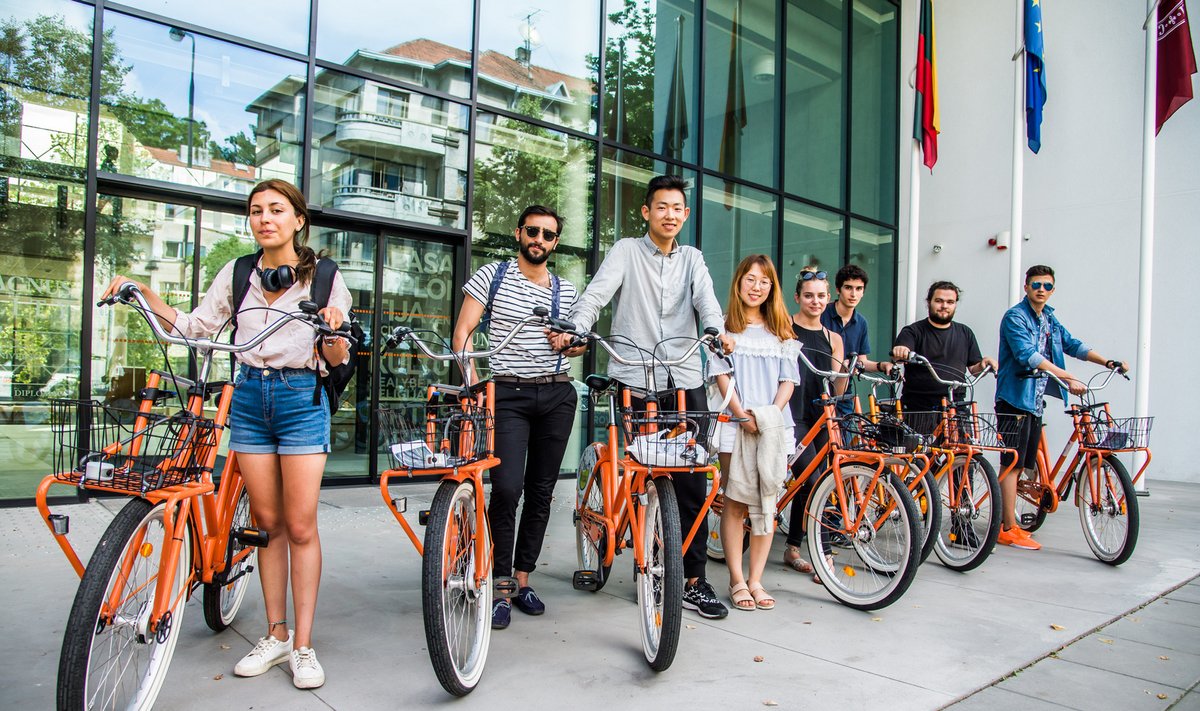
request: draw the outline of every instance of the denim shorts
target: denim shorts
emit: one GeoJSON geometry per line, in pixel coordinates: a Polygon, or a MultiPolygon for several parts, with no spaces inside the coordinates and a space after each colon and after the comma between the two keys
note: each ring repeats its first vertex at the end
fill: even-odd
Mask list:
{"type": "Polygon", "coordinates": [[[319,402],[314,405],[313,398],[317,383],[317,372],[301,369],[275,369],[253,368],[244,364],[239,367],[230,413],[230,451],[252,454],[276,453],[282,455],[298,455],[330,452],[331,421],[325,391],[321,389],[319,402]]]}

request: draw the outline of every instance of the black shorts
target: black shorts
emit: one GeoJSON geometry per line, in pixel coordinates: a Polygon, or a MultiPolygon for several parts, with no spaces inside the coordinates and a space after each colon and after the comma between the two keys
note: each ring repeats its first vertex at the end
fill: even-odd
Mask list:
{"type": "MultiPolygon", "coordinates": [[[[1036,468],[1037,456],[1043,425],[1042,418],[1033,413],[1019,409],[1002,400],[997,400],[995,404],[995,410],[997,414],[1006,415],[1023,415],[1015,446],[1017,459],[1016,468],[1036,468]]],[[[1012,460],[1012,455],[1006,454],[1001,457],[1001,467],[1008,467],[1012,460]]]]}

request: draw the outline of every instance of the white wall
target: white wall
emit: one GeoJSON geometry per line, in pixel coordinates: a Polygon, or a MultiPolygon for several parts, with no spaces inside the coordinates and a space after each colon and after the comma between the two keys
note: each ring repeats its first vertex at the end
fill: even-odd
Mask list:
{"type": "MultiPolygon", "coordinates": [[[[1135,370],[1138,295],[1141,154],[1145,44],[1144,3],[1125,0],[1045,0],[1043,6],[1048,97],[1044,112],[1040,155],[1024,149],[1024,232],[1032,237],[1023,247],[1022,269],[1041,262],[1056,269],[1058,289],[1051,302],[1066,327],[1105,357],[1127,359],[1135,370]]],[[[932,175],[922,168],[917,275],[919,310],[923,315],[925,290],[933,279],[951,279],[964,288],[957,319],[973,327],[986,354],[996,352],[999,320],[1007,306],[1008,254],[987,247],[987,238],[1009,228],[1011,195],[1013,68],[1017,0],[936,1],[937,50],[941,127],[938,161],[932,175]],[[933,244],[945,245],[940,254],[932,254],[933,244]]],[[[1200,481],[1200,465],[1189,454],[1199,388],[1189,381],[1199,359],[1200,247],[1193,236],[1200,221],[1200,98],[1186,104],[1165,124],[1157,139],[1157,187],[1150,409],[1156,419],[1151,441],[1154,457],[1147,478],[1200,481]]],[[[905,320],[912,90],[906,87],[902,101],[901,237],[898,294],[899,323],[905,320]]],[[[906,83],[914,62],[919,2],[905,2],[903,10],[901,76],[906,83]]],[[[1134,384],[1118,380],[1106,392],[1117,416],[1133,414],[1134,384]]],[[[1052,451],[1064,443],[1071,425],[1059,408],[1050,407],[1047,418],[1052,451]]],[[[1200,49],[1200,4],[1192,2],[1193,45],[1200,49]]],[[[1097,367],[1068,359],[1067,369],[1084,376],[1096,372],[1097,367]]],[[[994,392],[990,383],[977,399],[990,403],[994,392]]]]}

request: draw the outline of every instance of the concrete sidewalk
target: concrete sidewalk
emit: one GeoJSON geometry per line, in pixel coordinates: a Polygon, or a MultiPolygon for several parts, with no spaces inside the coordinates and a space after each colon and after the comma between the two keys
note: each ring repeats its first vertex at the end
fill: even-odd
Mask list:
{"type": "MultiPolygon", "coordinates": [[[[533,581],[549,610],[535,619],[515,612],[511,628],[493,634],[487,670],[477,690],[462,701],[448,696],[436,682],[424,646],[417,555],[372,487],[323,491],[319,521],[326,560],[314,642],[329,679],[323,688],[306,693],[293,688],[285,665],[255,679],[233,678],[232,668],[266,627],[256,579],[233,628],[215,636],[205,625],[198,598],[188,604],[178,647],[157,708],[350,709],[422,708],[453,704],[455,708],[669,708],[855,708],[883,704],[889,709],[980,708],[1200,708],[1200,696],[1193,689],[1200,676],[1200,492],[1200,486],[1153,481],[1151,497],[1141,499],[1142,525],[1137,551],[1128,563],[1115,569],[1095,561],[1083,540],[1076,511],[1068,502],[1037,533],[1044,550],[1029,553],[1001,546],[982,568],[964,575],[945,569],[932,557],[902,600],[876,613],[860,613],[837,604],[820,586],[778,564],[782,540],[777,540],[766,582],[779,603],[776,611],[733,612],[723,621],[705,621],[686,611],[679,654],[670,670],[658,675],[648,670],[641,655],[630,556],[617,558],[613,580],[598,594],[574,591],[569,581],[576,564],[570,513],[574,482],[560,482],[543,559],[533,581]]],[[[33,508],[0,510],[0,632],[7,642],[0,654],[0,709],[40,709],[53,707],[60,644],[77,580],[33,508]]],[[[81,553],[89,552],[120,501],[70,506],[72,538],[81,553]]],[[[434,485],[408,486],[410,512],[428,506],[434,485]]],[[[709,563],[709,576],[719,592],[726,586],[723,564],[709,563]]]]}

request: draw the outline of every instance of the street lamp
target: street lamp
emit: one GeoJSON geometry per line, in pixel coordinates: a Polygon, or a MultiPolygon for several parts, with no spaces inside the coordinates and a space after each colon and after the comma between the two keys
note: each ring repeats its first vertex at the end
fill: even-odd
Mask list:
{"type": "Polygon", "coordinates": [[[195,57],[196,49],[195,36],[191,33],[177,27],[170,27],[169,36],[174,42],[181,42],[186,37],[191,40],[191,57],[189,83],[188,98],[188,146],[187,167],[191,168],[193,164],[193,131],[194,121],[193,117],[195,92],[195,57]]]}

